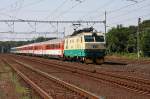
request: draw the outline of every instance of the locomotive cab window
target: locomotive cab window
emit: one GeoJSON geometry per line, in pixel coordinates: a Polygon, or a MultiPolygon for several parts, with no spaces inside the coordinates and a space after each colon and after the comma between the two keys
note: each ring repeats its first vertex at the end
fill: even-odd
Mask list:
{"type": "Polygon", "coordinates": [[[104,42],[104,36],[95,36],[95,41],[98,42],[104,42]]]}
{"type": "Polygon", "coordinates": [[[86,35],[84,36],[85,42],[104,42],[104,36],[100,36],[96,35],[97,36],[88,35],[86,35]]]}
{"type": "Polygon", "coordinates": [[[94,42],[94,37],[91,35],[86,35],[84,36],[85,42],[94,42]]]}

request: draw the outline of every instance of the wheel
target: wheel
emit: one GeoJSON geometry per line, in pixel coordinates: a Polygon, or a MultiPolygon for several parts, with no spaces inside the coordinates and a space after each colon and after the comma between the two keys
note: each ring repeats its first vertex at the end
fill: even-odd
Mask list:
{"type": "Polygon", "coordinates": [[[88,64],[93,63],[93,60],[90,58],[84,58],[84,63],[88,64]]]}
{"type": "Polygon", "coordinates": [[[95,61],[96,64],[103,64],[104,62],[104,57],[102,58],[96,58],[95,61]]]}

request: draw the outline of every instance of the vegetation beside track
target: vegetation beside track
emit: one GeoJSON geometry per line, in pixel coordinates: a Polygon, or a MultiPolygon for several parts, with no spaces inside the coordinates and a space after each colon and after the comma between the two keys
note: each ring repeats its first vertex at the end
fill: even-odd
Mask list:
{"type": "Polygon", "coordinates": [[[38,96],[35,96],[37,95],[31,97],[31,91],[23,82],[22,80],[21,82],[22,78],[21,80],[19,76],[18,78],[18,76],[9,66],[5,64],[1,61],[0,62],[0,99],[32,99],[30,98],[35,97],[37,98],[35,99],[39,99],[38,96]]]}
{"type": "MultiPolygon", "coordinates": [[[[135,60],[139,58],[137,56],[137,53],[131,53],[122,52],[118,53],[112,53],[107,55],[110,56],[119,57],[124,59],[135,60]]],[[[141,56],[139,59],[142,60],[150,60],[150,57],[147,57],[141,56]]]]}
{"type": "MultiPolygon", "coordinates": [[[[107,52],[110,53],[116,53],[121,55],[126,56],[133,58],[137,55],[133,54],[137,52],[137,26],[133,26],[125,27],[122,25],[118,25],[118,26],[113,28],[109,30],[106,36],[107,42],[107,52]]],[[[139,37],[140,41],[140,52],[141,56],[145,56],[147,57],[149,56],[150,58],[150,20],[146,20],[144,21],[139,25],[140,31],[139,37]]]]}

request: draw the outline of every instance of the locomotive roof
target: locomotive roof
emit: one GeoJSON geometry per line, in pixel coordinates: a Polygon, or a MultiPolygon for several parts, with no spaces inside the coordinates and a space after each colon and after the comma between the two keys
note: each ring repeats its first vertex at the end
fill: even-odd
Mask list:
{"type": "Polygon", "coordinates": [[[88,28],[86,28],[79,30],[74,31],[72,35],[70,36],[73,36],[83,33],[93,32],[94,28],[92,27],[88,28]]]}
{"type": "MultiPolygon", "coordinates": [[[[70,36],[66,36],[65,38],[69,38],[74,37],[85,35],[92,35],[94,33],[92,32],[84,32],[80,33],[76,35],[71,36],[70,34],[70,36]]],[[[95,34],[99,35],[103,35],[104,37],[104,33],[98,32],[95,34]]]]}

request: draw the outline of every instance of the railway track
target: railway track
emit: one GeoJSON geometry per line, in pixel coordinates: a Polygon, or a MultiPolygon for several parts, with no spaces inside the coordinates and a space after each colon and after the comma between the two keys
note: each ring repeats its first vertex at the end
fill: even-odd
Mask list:
{"type": "MultiPolygon", "coordinates": [[[[22,63],[14,59],[10,59],[9,57],[9,60],[5,59],[2,60],[8,65],[12,67],[29,85],[31,85],[34,90],[35,90],[40,94],[42,98],[46,99],[60,99],[60,97],[58,98],[55,96],[57,95],[52,95],[50,89],[54,87],[55,90],[56,88],[58,92],[58,90],[60,91],[64,93],[65,93],[65,94],[64,98],[62,95],[61,98],[62,99],[99,99],[101,98],[91,93],[80,88],[65,82],[60,79],[57,78],[53,76],[38,69],[32,67],[32,66],[25,64],[22,63]],[[53,85],[53,87],[50,86],[50,87],[47,86],[47,89],[45,86],[42,90],[41,86],[44,86],[42,85],[53,85]],[[69,93],[69,98],[66,95],[66,93],[69,93]],[[35,80],[35,78],[39,78],[37,79],[35,80]],[[34,79],[35,81],[33,81],[34,79]],[[39,84],[38,82],[39,80],[39,84]],[[33,76],[30,76],[31,75],[33,76]],[[47,83],[44,83],[45,82],[47,83]],[[48,89],[50,90],[47,90],[48,89]]],[[[57,93],[56,90],[55,91],[55,93],[57,93]]]]}
{"type": "Polygon", "coordinates": [[[98,80],[102,80],[112,84],[116,86],[118,86],[122,88],[124,88],[128,90],[134,91],[138,93],[146,95],[150,95],[150,80],[142,78],[132,77],[134,76],[119,75],[118,73],[114,73],[103,71],[98,71],[95,69],[81,68],[74,66],[65,64],[65,67],[64,64],[59,64],[54,62],[50,62],[43,59],[32,58],[20,57],[19,55],[20,58],[25,59],[29,61],[36,62],[36,63],[45,65],[61,69],[72,72],[89,77],[96,79],[98,82],[98,80]]]}

